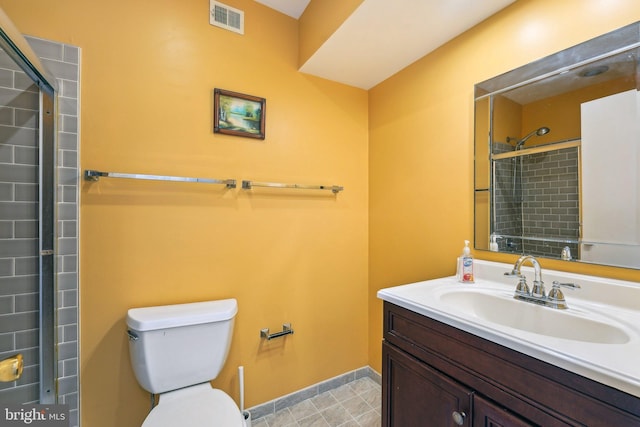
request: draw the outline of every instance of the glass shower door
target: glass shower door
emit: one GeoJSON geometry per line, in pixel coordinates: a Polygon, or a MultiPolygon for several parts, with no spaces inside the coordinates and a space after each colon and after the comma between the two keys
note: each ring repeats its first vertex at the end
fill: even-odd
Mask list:
{"type": "Polygon", "coordinates": [[[55,402],[54,319],[54,267],[53,263],[54,219],[54,194],[53,117],[53,92],[47,93],[14,61],[15,53],[5,46],[0,52],[0,362],[0,369],[3,375],[0,379],[0,403],[51,403],[55,402]],[[15,359],[21,359],[22,367],[18,370],[15,359]]]}

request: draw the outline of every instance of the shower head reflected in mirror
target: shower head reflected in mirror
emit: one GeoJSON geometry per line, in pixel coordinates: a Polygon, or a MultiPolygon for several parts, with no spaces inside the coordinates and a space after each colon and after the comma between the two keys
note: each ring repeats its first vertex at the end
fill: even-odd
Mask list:
{"type": "MultiPolygon", "coordinates": [[[[525,143],[529,138],[535,135],[538,136],[542,136],[550,132],[550,128],[546,127],[542,127],[540,128],[535,130],[531,132],[517,142],[515,146],[515,150],[519,150],[525,143]]],[[[507,142],[508,141],[512,138],[507,138],[507,142]]]]}

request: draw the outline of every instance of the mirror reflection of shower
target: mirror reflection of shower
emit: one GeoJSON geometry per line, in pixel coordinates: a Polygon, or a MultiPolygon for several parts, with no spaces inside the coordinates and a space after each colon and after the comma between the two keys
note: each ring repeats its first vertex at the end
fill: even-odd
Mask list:
{"type": "MultiPolygon", "coordinates": [[[[517,217],[515,222],[519,223],[521,236],[525,235],[524,196],[523,195],[524,191],[522,183],[523,181],[523,156],[518,156],[512,158],[512,169],[513,173],[512,188],[512,203],[517,205],[515,209],[517,217]]],[[[551,131],[549,127],[544,126],[530,132],[522,138],[516,141],[517,140],[508,136],[506,140],[508,144],[515,140],[514,151],[520,151],[529,138],[536,136],[542,136],[547,134],[551,131]]]]}
{"type": "MultiPolygon", "coordinates": [[[[512,193],[513,201],[521,204],[523,200],[522,193],[523,192],[522,185],[522,164],[523,160],[522,156],[513,158],[513,180],[512,193]]],[[[515,143],[514,151],[519,151],[529,138],[533,136],[542,136],[547,134],[551,131],[549,127],[540,127],[540,128],[532,131],[515,143]]],[[[510,137],[505,138],[508,144],[517,139],[510,137]]]]}

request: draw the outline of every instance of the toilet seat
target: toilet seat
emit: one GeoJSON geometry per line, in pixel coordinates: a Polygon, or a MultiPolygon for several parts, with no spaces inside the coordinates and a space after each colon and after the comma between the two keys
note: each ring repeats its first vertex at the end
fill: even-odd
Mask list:
{"type": "Polygon", "coordinates": [[[232,398],[220,390],[213,389],[209,383],[205,383],[161,394],[159,404],[153,408],[143,423],[141,427],[214,427],[245,427],[244,418],[232,398]]]}

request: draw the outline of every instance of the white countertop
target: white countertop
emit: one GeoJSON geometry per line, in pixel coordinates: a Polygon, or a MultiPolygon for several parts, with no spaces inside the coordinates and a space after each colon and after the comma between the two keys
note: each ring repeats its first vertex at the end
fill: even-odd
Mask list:
{"type": "MultiPolygon", "coordinates": [[[[572,291],[563,289],[569,309],[559,310],[546,307],[538,307],[542,316],[549,310],[555,312],[550,315],[562,322],[563,316],[569,321],[573,319],[588,319],[599,324],[612,325],[624,337],[626,342],[610,343],[601,343],[571,338],[567,339],[529,331],[486,320],[467,305],[463,307],[447,304],[442,296],[449,293],[471,291],[470,295],[490,295],[517,309],[513,316],[518,316],[519,304],[536,305],[512,299],[517,280],[512,277],[505,277],[504,272],[512,271],[513,265],[479,260],[475,260],[474,266],[475,284],[463,284],[456,281],[454,276],[409,284],[380,290],[377,295],[381,299],[462,330],[620,390],[640,398],[640,283],[547,270],[543,269],[541,274],[548,292],[553,281],[578,283],[582,288],[572,291]]],[[[522,271],[526,276],[529,284],[533,283],[533,269],[523,267],[522,271]]],[[[576,338],[585,333],[589,331],[576,331],[576,338]]]]}

